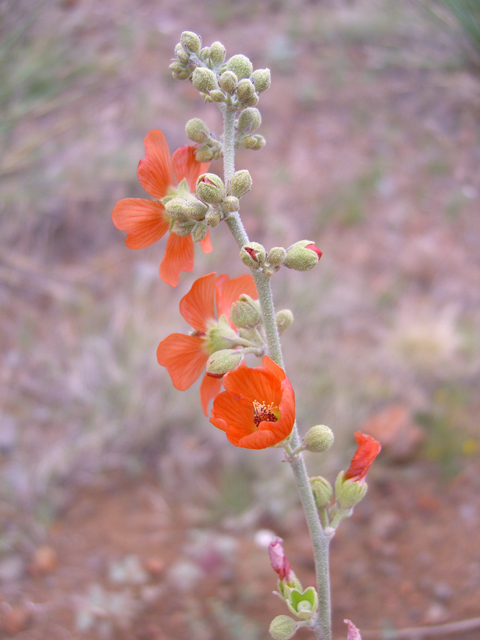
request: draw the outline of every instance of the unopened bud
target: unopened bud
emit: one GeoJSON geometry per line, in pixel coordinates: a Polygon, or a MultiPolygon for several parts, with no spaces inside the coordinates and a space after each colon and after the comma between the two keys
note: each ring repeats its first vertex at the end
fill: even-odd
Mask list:
{"type": "Polygon", "coordinates": [[[332,499],[333,495],[333,489],[329,481],[320,476],[310,478],[310,482],[316,505],[318,509],[324,509],[328,507],[332,499]]]}
{"type": "Polygon", "coordinates": [[[222,205],[223,210],[229,213],[232,212],[238,211],[240,204],[239,200],[237,197],[233,196],[228,196],[223,200],[222,205]]]}
{"type": "Polygon", "coordinates": [[[175,47],[175,53],[177,58],[182,64],[186,65],[189,61],[189,53],[186,51],[181,43],[178,43],[175,47]]]}
{"type": "Polygon", "coordinates": [[[221,350],[231,350],[238,344],[238,334],[230,325],[225,315],[222,315],[219,319],[217,323],[207,330],[205,346],[207,351],[212,354],[221,350]]]}
{"type": "Polygon", "coordinates": [[[301,271],[311,270],[317,263],[321,257],[322,253],[311,240],[304,240],[296,243],[287,249],[286,259],[285,257],[284,265],[289,268],[301,271]]]}
{"type": "Polygon", "coordinates": [[[225,190],[223,182],[220,177],[212,173],[207,173],[200,176],[197,181],[196,190],[196,194],[199,199],[209,204],[219,204],[223,199],[225,195],[225,190]]]}
{"type": "Polygon", "coordinates": [[[191,235],[194,242],[200,242],[204,240],[207,234],[209,229],[207,225],[199,221],[193,228],[191,235]]]}
{"type": "Polygon", "coordinates": [[[219,224],[222,219],[222,215],[220,211],[217,209],[210,209],[207,213],[204,220],[206,224],[210,227],[215,227],[219,224]]]}
{"type": "Polygon", "coordinates": [[[259,150],[265,146],[266,142],[265,138],[261,135],[256,134],[258,135],[253,136],[255,137],[255,144],[250,148],[254,150],[259,150]]]}
{"type": "Polygon", "coordinates": [[[192,77],[192,83],[195,88],[199,91],[207,94],[211,91],[217,89],[216,75],[213,71],[207,68],[203,67],[197,67],[194,71],[192,77]]]}
{"type": "Polygon", "coordinates": [[[347,511],[352,508],[362,500],[366,493],[368,488],[366,482],[362,482],[344,479],[345,472],[341,471],[338,475],[335,484],[335,495],[338,506],[341,510],[347,511]]]}
{"type": "Polygon", "coordinates": [[[332,431],[328,426],[322,425],[318,425],[309,429],[304,438],[303,443],[307,451],[315,453],[319,453],[327,451],[332,445],[334,441],[334,435],[332,431]]]}
{"type": "Polygon", "coordinates": [[[289,309],[285,309],[280,311],[276,315],[276,322],[279,333],[282,333],[293,323],[294,319],[293,313],[289,309]]]}
{"type": "Polygon", "coordinates": [[[222,65],[225,59],[225,54],[226,50],[224,46],[221,42],[217,41],[210,46],[210,59],[214,65],[218,67],[218,66],[222,65]]]}
{"type": "Polygon", "coordinates": [[[260,111],[253,107],[248,107],[241,112],[238,118],[237,123],[237,130],[244,134],[249,134],[254,131],[260,126],[262,121],[260,111]]]}
{"type": "Polygon", "coordinates": [[[178,61],[173,61],[169,66],[172,72],[174,78],[179,80],[183,80],[187,79],[190,75],[190,71],[183,65],[178,61]]]}
{"type": "Polygon", "coordinates": [[[270,87],[271,83],[271,76],[270,69],[258,69],[253,72],[250,77],[251,80],[255,86],[256,92],[262,92],[266,90],[270,87]]]}
{"type": "Polygon", "coordinates": [[[186,202],[185,198],[176,197],[172,198],[164,205],[167,212],[170,216],[176,220],[184,220],[185,216],[184,209],[186,202]]]}
{"type": "Polygon", "coordinates": [[[185,237],[190,235],[196,223],[192,221],[175,221],[170,231],[181,237],[185,237]]]}
{"type": "Polygon", "coordinates": [[[244,101],[249,99],[255,92],[255,88],[251,81],[247,78],[243,78],[245,79],[240,80],[237,86],[236,92],[239,100],[244,101]]]}
{"type": "Polygon", "coordinates": [[[218,103],[223,102],[226,100],[225,96],[223,92],[217,89],[211,91],[209,95],[214,102],[218,103]]]}
{"type": "Polygon", "coordinates": [[[190,51],[199,54],[201,47],[201,39],[198,35],[193,32],[186,31],[181,34],[180,42],[182,46],[190,50],[190,51]]]}
{"type": "Polygon", "coordinates": [[[227,70],[234,72],[239,79],[246,78],[250,76],[253,71],[253,66],[250,60],[246,56],[239,54],[230,58],[227,63],[227,70]]]}
{"type": "Polygon", "coordinates": [[[199,118],[194,118],[189,120],[186,124],[185,131],[188,138],[194,142],[199,143],[204,143],[206,139],[208,139],[210,135],[210,132],[206,124],[199,118]]]}
{"type": "Polygon", "coordinates": [[[183,212],[185,216],[193,220],[200,221],[204,219],[206,214],[208,210],[208,206],[199,200],[184,200],[183,212]]]}
{"type": "Polygon", "coordinates": [[[255,93],[242,103],[244,104],[243,105],[247,107],[254,107],[258,104],[259,100],[259,96],[255,93]]]}
{"type": "Polygon", "coordinates": [[[234,325],[240,328],[255,327],[260,323],[262,316],[259,302],[246,294],[242,294],[237,302],[233,302],[230,313],[230,318],[234,325]]]}
{"type": "Polygon", "coordinates": [[[218,83],[222,90],[226,92],[231,94],[235,89],[237,85],[238,79],[236,75],[233,71],[225,71],[220,77],[218,83]]]}
{"type": "Polygon", "coordinates": [[[293,637],[297,629],[297,622],[292,618],[286,615],[279,615],[273,619],[270,625],[269,630],[270,634],[274,640],[288,640],[293,637]]]}
{"type": "Polygon", "coordinates": [[[212,160],[214,156],[214,154],[213,150],[209,147],[205,146],[201,146],[196,150],[195,155],[197,162],[208,162],[212,160]]]}
{"type": "Polygon", "coordinates": [[[206,365],[206,373],[213,377],[221,377],[228,372],[236,368],[240,363],[244,357],[241,351],[230,349],[222,349],[211,354],[206,365]]]}
{"type": "Polygon", "coordinates": [[[243,262],[248,266],[254,268],[258,268],[262,267],[265,263],[266,255],[266,251],[264,247],[260,244],[255,242],[250,242],[243,246],[240,252],[240,257],[243,262]]]}
{"type": "Polygon", "coordinates": [[[200,50],[199,57],[202,61],[203,61],[210,57],[210,47],[204,47],[200,50]]]}
{"type": "Polygon", "coordinates": [[[230,187],[230,194],[238,198],[242,196],[250,190],[252,185],[252,179],[248,170],[242,170],[235,172],[231,180],[230,187]]]}
{"type": "Polygon", "coordinates": [[[282,247],[274,247],[268,252],[268,256],[267,261],[273,266],[280,266],[284,262],[286,255],[286,250],[282,247]]]}

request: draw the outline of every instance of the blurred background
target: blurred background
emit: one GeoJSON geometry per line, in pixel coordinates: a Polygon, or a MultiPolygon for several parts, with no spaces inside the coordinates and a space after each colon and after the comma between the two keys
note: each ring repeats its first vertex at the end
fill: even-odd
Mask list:
{"type": "MultiPolygon", "coordinates": [[[[388,0],[206,0],[202,2],[159,0],[0,0],[0,353],[0,635],[27,640],[81,638],[157,640],[261,640],[273,616],[288,613],[271,592],[277,586],[264,544],[271,530],[282,536],[293,568],[307,585],[314,582],[310,545],[290,474],[278,451],[235,450],[201,413],[197,386],[179,393],[156,361],[156,346],[168,333],[189,331],[178,312],[178,302],[198,276],[214,270],[236,276],[245,271],[225,226],[213,230],[214,253],[206,257],[196,248],[196,268],[173,290],[157,277],[165,241],[139,252],[129,250],[109,218],[117,199],[145,196],[136,179],[136,165],[144,154],[143,139],[151,128],[163,129],[172,151],[187,142],[183,129],[188,118],[201,117],[219,136],[222,122],[217,108],[204,104],[189,83],[172,80],[168,67],[182,30],[197,31],[206,46],[219,39],[231,54],[248,54],[256,68],[270,67],[273,85],[259,100],[267,146],[261,151],[239,150],[236,168],[249,168],[254,188],[242,201],[242,217],[251,238],[271,247],[309,238],[325,252],[319,265],[308,274],[282,270],[272,281],[277,309],[289,307],[297,319],[283,337],[287,371],[295,389],[300,431],[324,422],[335,431],[336,442],[328,455],[307,457],[310,473],[334,479],[355,451],[353,432],[360,428],[383,441],[383,453],[369,475],[370,494],[342,525],[332,546],[335,637],[345,638],[345,616],[363,631],[437,624],[480,616],[480,428],[480,218],[480,136],[480,3],[388,0]]],[[[474,640],[479,631],[452,633],[451,639],[474,640]]]]}

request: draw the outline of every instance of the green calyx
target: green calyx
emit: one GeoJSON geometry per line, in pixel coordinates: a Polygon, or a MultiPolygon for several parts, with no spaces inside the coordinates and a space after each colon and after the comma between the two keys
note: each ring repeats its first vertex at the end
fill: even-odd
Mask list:
{"type": "Polygon", "coordinates": [[[238,78],[236,74],[232,71],[226,71],[222,73],[218,81],[220,88],[228,94],[232,94],[236,87],[238,82],[238,78]]]}
{"type": "Polygon", "coordinates": [[[207,94],[211,91],[217,89],[217,85],[216,74],[210,69],[203,67],[196,67],[192,75],[192,83],[195,88],[199,91],[203,93],[207,94]]]}
{"type": "Polygon", "coordinates": [[[268,263],[272,266],[280,266],[284,262],[286,255],[286,250],[282,247],[273,247],[268,253],[268,258],[267,256],[268,263]]]}
{"type": "Polygon", "coordinates": [[[366,494],[368,489],[367,483],[364,480],[363,482],[344,479],[345,472],[341,471],[336,478],[335,487],[335,497],[339,509],[343,511],[348,511],[358,504],[366,494]]]}
{"type": "Polygon", "coordinates": [[[332,499],[333,495],[333,489],[329,481],[321,476],[311,477],[310,482],[316,505],[318,509],[324,509],[328,507],[332,499]]]}
{"type": "Polygon", "coordinates": [[[334,435],[331,429],[325,425],[318,425],[309,429],[303,440],[304,447],[308,452],[319,453],[327,451],[332,445],[334,441],[334,435]]]}
{"type": "Polygon", "coordinates": [[[186,31],[181,34],[180,43],[184,49],[187,49],[192,52],[198,54],[201,49],[201,39],[198,35],[193,32],[186,31]]]}
{"type": "Polygon", "coordinates": [[[230,316],[231,321],[239,328],[246,328],[255,327],[262,321],[262,315],[259,300],[254,300],[246,294],[242,294],[238,301],[234,302],[231,307],[230,316]]]}
{"type": "Polygon", "coordinates": [[[288,268],[301,271],[306,271],[315,267],[319,260],[318,250],[313,242],[309,240],[303,240],[292,245],[287,250],[286,256],[283,264],[288,268]],[[314,247],[314,250],[308,247],[314,247]]]}
{"type": "Polygon", "coordinates": [[[243,102],[247,100],[252,97],[255,93],[255,87],[252,82],[248,78],[244,78],[238,82],[236,93],[239,100],[243,102]]]}
{"type": "Polygon", "coordinates": [[[290,589],[286,603],[291,613],[304,620],[311,618],[316,612],[318,608],[318,596],[316,591],[313,587],[309,587],[302,591],[295,589],[290,589]]]}
{"type": "Polygon", "coordinates": [[[255,87],[255,91],[259,93],[264,91],[268,89],[271,85],[271,76],[270,69],[257,69],[251,74],[250,79],[255,87]]]}
{"type": "Polygon", "coordinates": [[[193,228],[191,233],[193,242],[200,242],[204,240],[207,235],[209,228],[205,223],[201,222],[197,222],[193,228]]]}
{"type": "Polygon", "coordinates": [[[227,213],[230,213],[238,211],[240,206],[240,202],[238,197],[232,196],[228,196],[223,200],[222,205],[222,210],[227,213]]]}
{"type": "Polygon", "coordinates": [[[227,70],[232,71],[239,78],[237,79],[248,78],[252,74],[253,70],[253,66],[250,60],[245,55],[239,54],[235,55],[228,60],[226,66],[227,70]]]}
{"type": "Polygon", "coordinates": [[[190,140],[199,144],[205,143],[205,142],[210,136],[210,132],[206,124],[199,118],[194,118],[189,120],[186,124],[185,131],[187,136],[190,140]]]}
{"type": "Polygon", "coordinates": [[[210,46],[209,56],[212,63],[216,68],[222,65],[225,59],[226,50],[224,46],[221,42],[217,41],[210,46]]]}
{"type": "Polygon", "coordinates": [[[288,640],[293,637],[297,629],[298,623],[290,617],[286,615],[279,615],[273,619],[271,623],[269,628],[269,632],[271,636],[274,640],[288,640]]]}
{"type": "Polygon", "coordinates": [[[205,203],[215,205],[221,203],[225,196],[225,188],[223,182],[220,177],[212,173],[207,173],[200,176],[197,181],[196,192],[197,197],[205,203]]]}
{"type": "Polygon", "coordinates": [[[243,138],[242,144],[245,148],[253,150],[258,150],[264,147],[266,143],[265,139],[262,135],[258,135],[252,136],[250,135],[243,138]]]}
{"type": "Polygon", "coordinates": [[[229,188],[229,194],[238,198],[242,196],[250,190],[252,185],[252,179],[248,170],[240,170],[236,171],[232,177],[229,188]]]}
{"type": "Polygon", "coordinates": [[[238,132],[244,135],[248,135],[257,129],[258,129],[262,121],[260,111],[254,107],[249,107],[241,111],[236,124],[238,132]]]}
{"type": "Polygon", "coordinates": [[[206,372],[213,377],[221,377],[229,371],[233,370],[239,365],[243,358],[243,354],[241,351],[232,349],[221,349],[211,354],[206,365],[206,372]]]}
{"type": "Polygon", "coordinates": [[[288,309],[284,309],[276,313],[276,320],[277,328],[280,334],[284,332],[288,327],[290,327],[294,320],[294,317],[292,311],[288,309]]]}
{"type": "Polygon", "coordinates": [[[226,317],[222,315],[217,322],[213,323],[211,327],[207,330],[205,338],[205,348],[209,354],[222,350],[234,349],[238,344],[238,339],[239,337],[236,331],[232,329],[226,317]]]}
{"type": "Polygon", "coordinates": [[[260,244],[255,242],[250,242],[243,246],[240,252],[240,259],[248,266],[255,269],[263,267],[265,265],[266,255],[266,251],[264,247],[260,244]]]}

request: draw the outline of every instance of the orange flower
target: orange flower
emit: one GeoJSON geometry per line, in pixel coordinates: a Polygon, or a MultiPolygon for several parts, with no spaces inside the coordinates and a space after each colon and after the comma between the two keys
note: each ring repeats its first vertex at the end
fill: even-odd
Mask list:
{"type": "Polygon", "coordinates": [[[350,465],[344,476],[344,481],[349,480],[355,482],[364,482],[369,469],[374,460],[380,452],[381,446],[379,442],[372,437],[359,431],[354,434],[358,447],[353,457],[350,465]]]}
{"type": "Polygon", "coordinates": [[[290,435],[295,421],[295,402],[293,389],[283,370],[266,355],[262,360],[262,366],[251,368],[242,363],[233,371],[227,373],[223,379],[225,390],[215,398],[210,423],[226,432],[228,440],[236,446],[254,449],[263,449],[280,443],[290,435]]]}
{"type": "MultiPolygon", "coordinates": [[[[161,238],[170,228],[170,218],[160,201],[173,188],[185,179],[191,191],[195,191],[197,178],[208,169],[209,163],[196,162],[194,146],[184,146],[175,151],[172,157],[164,135],[161,130],[152,130],[146,136],[144,142],[146,156],[138,162],[137,177],[142,186],[155,200],[150,200],[139,198],[129,198],[121,200],[116,204],[112,216],[113,224],[119,229],[127,232],[126,245],[133,249],[140,249],[151,245],[161,238]]],[[[171,232],[167,242],[164,258],[160,266],[160,278],[173,287],[178,284],[181,271],[192,271],[194,264],[194,245],[191,235],[181,236],[171,232]]],[[[210,253],[213,248],[208,234],[200,243],[205,253],[210,253]]]]}
{"type": "MultiPolygon", "coordinates": [[[[180,313],[195,331],[190,335],[175,333],[170,335],[160,343],[157,352],[157,358],[160,365],[166,367],[171,377],[174,386],[179,390],[187,390],[198,378],[204,369],[212,350],[208,340],[210,331],[219,325],[217,319],[224,315],[228,320],[231,306],[243,292],[256,300],[257,294],[253,277],[247,274],[231,279],[225,274],[216,277],[214,272],[196,280],[189,291],[180,302],[180,313]],[[215,315],[215,302],[217,311],[215,315]]],[[[200,395],[203,412],[208,415],[208,402],[220,392],[222,380],[205,374],[200,387],[200,395]]]]}

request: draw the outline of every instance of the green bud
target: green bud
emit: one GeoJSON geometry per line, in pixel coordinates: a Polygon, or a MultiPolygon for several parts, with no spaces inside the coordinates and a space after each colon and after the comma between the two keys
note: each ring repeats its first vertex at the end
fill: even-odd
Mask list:
{"type": "Polygon", "coordinates": [[[213,151],[210,147],[206,146],[201,146],[196,150],[195,155],[197,161],[200,162],[209,162],[213,159],[214,155],[213,151]]]}
{"type": "Polygon", "coordinates": [[[257,140],[255,136],[250,135],[243,138],[242,143],[245,148],[250,149],[254,149],[257,144],[257,140]]]}
{"type": "Polygon", "coordinates": [[[311,618],[316,612],[318,608],[318,596],[316,591],[313,587],[309,587],[302,591],[294,588],[290,590],[286,602],[288,608],[293,614],[304,620],[311,618]]]}
{"type": "Polygon", "coordinates": [[[205,217],[205,221],[208,225],[209,226],[213,228],[217,226],[221,221],[222,220],[222,216],[221,212],[217,209],[209,209],[205,217]]]}
{"type": "Polygon", "coordinates": [[[335,495],[338,506],[341,510],[346,511],[351,509],[363,499],[367,491],[368,487],[366,482],[348,480],[344,480],[344,471],[341,471],[338,475],[335,484],[335,495]]]}
{"type": "Polygon", "coordinates": [[[186,65],[189,61],[189,54],[184,48],[181,43],[178,43],[175,47],[175,53],[177,58],[182,64],[186,65]]]}
{"type": "Polygon", "coordinates": [[[231,94],[235,89],[237,85],[238,79],[236,75],[231,71],[226,71],[219,77],[218,83],[221,89],[227,93],[231,94]]]}
{"type": "Polygon", "coordinates": [[[187,137],[194,142],[199,143],[203,143],[210,137],[210,132],[206,124],[199,118],[193,118],[186,123],[185,130],[187,137]]]}
{"type": "Polygon", "coordinates": [[[270,69],[258,69],[253,72],[250,77],[251,80],[255,86],[256,92],[262,92],[266,90],[270,87],[271,83],[271,76],[270,69]]]}
{"type": "Polygon", "coordinates": [[[246,294],[242,294],[238,301],[234,302],[231,307],[230,318],[234,325],[239,328],[255,327],[261,322],[262,316],[259,302],[253,299],[246,294]]]}
{"type": "Polygon", "coordinates": [[[221,350],[231,350],[237,345],[238,337],[237,333],[231,327],[226,317],[222,315],[216,324],[209,329],[206,334],[206,341],[205,345],[209,353],[212,354],[221,350]]]}
{"type": "Polygon", "coordinates": [[[253,70],[253,66],[250,60],[246,56],[239,54],[234,56],[229,59],[226,66],[228,71],[233,71],[239,79],[248,78],[251,74],[253,70]]]}
{"type": "Polygon", "coordinates": [[[180,221],[176,220],[171,228],[171,232],[179,236],[184,237],[190,235],[196,223],[192,221],[180,221]]]}
{"type": "Polygon", "coordinates": [[[289,616],[285,615],[280,615],[275,617],[271,623],[269,629],[270,634],[274,640],[288,640],[293,637],[297,629],[297,622],[289,616]]]}
{"type": "Polygon", "coordinates": [[[286,255],[286,250],[282,247],[273,247],[268,253],[267,261],[273,266],[280,266],[285,259],[286,255]]]}
{"type": "Polygon", "coordinates": [[[216,76],[214,72],[208,68],[202,67],[196,67],[193,73],[192,78],[192,83],[195,88],[199,91],[207,94],[211,91],[217,88],[216,76]]]}
{"type": "Polygon", "coordinates": [[[272,276],[278,271],[279,267],[274,267],[270,265],[265,265],[263,268],[263,274],[266,278],[270,278],[272,276]]]}
{"type": "Polygon", "coordinates": [[[207,225],[202,222],[197,222],[194,227],[192,231],[192,238],[194,242],[199,242],[205,239],[209,229],[207,225]]]}
{"type": "Polygon", "coordinates": [[[243,358],[242,352],[234,349],[223,349],[213,353],[209,358],[206,365],[206,370],[208,374],[214,377],[221,377],[229,371],[233,370],[239,365],[243,358]]]}
{"type": "Polygon", "coordinates": [[[204,47],[200,50],[199,57],[202,61],[203,61],[210,57],[210,48],[208,47],[204,47]]]}
{"type": "Polygon", "coordinates": [[[212,173],[207,173],[200,176],[197,181],[196,192],[197,197],[204,202],[210,204],[219,204],[225,198],[225,188],[223,182],[220,177],[212,173]]]}
{"type": "Polygon", "coordinates": [[[210,59],[214,65],[218,67],[224,62],[226,49],[222,43],[216,40],[210,47],[210,59]]]}
{"type": "Polygon", "coordinates": [[[266,143],[266,141],[264,137],[260,135],[256,135],[254,136],[255,140],[255,144],[251,147],[254,150],[258,150],[264,147],[266,143]]]}
{"type": "Polygon", "coordinates": [[[236,92],[239,100],[244,101],[249,99],[255,92],[255,87],[249,79],[245,78],[240,80],[237,86],[236,92]]]}
{"type": "Polygon", "coordinates": [[[333,495],[333,490],[331,485],[328,480],[320,476],[310,478],[310,482],[316,505],[318,509],[324,509],[328,507],[332,499],[333,495]]]}
{"type": "Polygon", "coordinates": [[[182,46],[190,50],[190,51],[199,54],[201,47],[201,39],[198,35],[193,32],[186,31],[181,34],[180,42],[182,46]]]}
{"type": "Polygon", "coordinates": [[[333,445],[334,439],[334,435],[332,431],[328,426],[322,425],[318,425],[309,429],[304,438],[303,443],[307,451],[314,453],[321,453],[327,451],[333,445]]]}
{"type": "Polygon", "coordinates": [[[294,319],[293,313],[289,309],[285,309],[276,313],[276,322],[279,333],[282,333],[293,323],[294,319]]]}
{"type": "Polygon", "coordinates": [[[190,77],[190,71],[183,66],[180,62],[174,61],[168,66],[172,70],[172,74],[175,79],[184,80],[190,77]]]}
{"type": "Polygon", "coordinates": [[[224,102],[226,99],[224,93],[220,90],[216,89],[212,91],[209,94],[213,101],[214,102],[218,103],[220,102],[224,102]]]}
{"type": "Polygon", "coordinates": [[[243,246],[240,252],[240,259],[248,266],[252,268],[260,268],[265,264],[266,254],[265,248],[261,244],[254,242],[250,242],[243,246]]]}
{"type": "Polygon", "coordinates": [[[173,197],[164,205],[167,212],[170,216],[176,220],[184,220],[185,216],[184,209],[186,202],[184,198],[177,197],[173,197]]]}
{"type": "Polygon", "coordinates": [[[237,130],[242,133],[249,134],[257,129],[261,124],[261,115],[258,109],[250,107],[243,110],[240,114],[237,121],[237,130]]]}
{"type": "Polygon", "coordinates": [[[255,93],[249,98],[243,102],[243,105],[247,107],[253,107],[257,105],[259,101],[259,98],[257,94],[255,93]]]}
{"type": "Polygon", "coordinates": [[[230,183],[230,188],[229,190],[230,194],[238,198],[242,196],[250,190],[252,185],[252,179],[248,170],[241,170],[234,173],[230,183]]]}
{"type": "Polygon", "coordinates": [[[208,206],[199,200],[184,200],[183,212],[185,216],[193,220],[200,221],[204,219],[206,214],[208,210],[208,206]]]}
{"type": "Polygon", "coordinates": [[[285,257],[284,265],[289,268],[301,271],[311,270],[317,263],[321,257],[322,253],[315,245],[312,241],[304,240],[296,243],[287,249],[286,259],[285,257]]]}
{"type": "Polygon", "coordinates": [[[234,196],[227,196],[223,201],[222,205],[222,209],[226,212],[230,213],[231,212],[235,212],[239,210],[240,203],[238,198],[234,196]]]}

